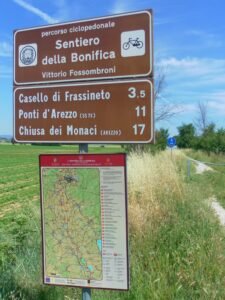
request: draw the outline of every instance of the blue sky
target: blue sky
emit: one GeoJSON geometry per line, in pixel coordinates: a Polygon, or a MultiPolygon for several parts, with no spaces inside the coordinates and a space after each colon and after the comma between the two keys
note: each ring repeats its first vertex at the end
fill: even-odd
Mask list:
{"type": "Polygon", "coordinates": [[[0,134],[12,134],[13,120],[13,100],[12,96],[13,84],[13,30],[19,29],[89,18],[152,8],[154,13],[154,49],[155,77],[158,70],[165,73],[166,84],[157,102],[159,106],[171,105],[171,109],[178,113],[168,122],[163,121],[156,124],[157,128],[161,127],[168,128],[171,136],[176,134],[176,128],[183,123],[189,123],[194,121],[198,114],[197,105],[199,101],[207,104],[208,120],[215,123],[217,128],[225,127],[225,27],[224,13],[225,5],[225,0],[200,0],[121,0],[74,0],[9,0],[0,2],[0,123],[0,134]]]}

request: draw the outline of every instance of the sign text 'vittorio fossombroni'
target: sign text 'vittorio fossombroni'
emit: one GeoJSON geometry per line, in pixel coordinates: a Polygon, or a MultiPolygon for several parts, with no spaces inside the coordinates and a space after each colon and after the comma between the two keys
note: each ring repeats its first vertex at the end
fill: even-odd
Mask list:
{"type": "Polygon", "coordinates": [[[43,83],[94,80],[113,78],[147,77],[152,75],[153,48],[152,43],[152,18],[151,11],[143,11],[111,16],[80,21],[14,31],[14,84],[19,85],[43,83]]]}
{"type": "Polygon", "coordinates": [[[140,143],[151,142],[153,138],[153,92],[152,81],[145,79],[138,80],[114,81],[71,84],[32,86],[15,88],[14,93],[14,137],[16,142],[40,142],[81,143],[114,143],[118,142],[131,143],[140,143]]]}

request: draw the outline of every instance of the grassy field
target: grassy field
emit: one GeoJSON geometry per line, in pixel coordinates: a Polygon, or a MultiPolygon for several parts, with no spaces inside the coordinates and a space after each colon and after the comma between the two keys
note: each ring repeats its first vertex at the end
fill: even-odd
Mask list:
{"type": "MultiPolygon", "coordinates": [[[[92,290],[92,299],[97,300],[135,299],[139,300],[158,299],[225,299],[225,232],[214,215],[207,200],[212,195],[221,196],[224,184],[223,173],[217,172],[207,172],[201,175],[194,174],[194,167],[191,178],[187,178],[186,159],[184,155],[178,151],[174,151],[172,158],[169,152],[164,152],[154,156],[147,154],[131,154],[128,158],[129,233],[131,289],[127,292],[103,291],[92,290]]],[[[75,146],[47,147],[20,145],[0,145],[0,299],[55,299],[81,299],[81,289],[47,287],[42,285],[41,280],[40,221],[39,196],[38,153],[73,153],[79,150],[75,146]]],[[[90,152],[122,151],[117,147],[113,148],[93,147],[90,152]]]]}
{"type": "MultiPolygon", "coordinates": [[[[39,201],[40,197],[38,156],[42,153],[78,153],[78,146],[42,146],[20,145],[0,144],[0,299],[63,299],[65,295],[73,295],[75,291],[52,288],[41,287],[41,266],[40,237],[40,206],[39,201]]],[[[122,152],[121,147],[115,145],[103,147],[99,146],[89,146],[89,152],[93,153],[98,152],[122,152]]],[[[76,293],[80,294],[79,289],[76,293]]]]}
{"type": "Polygon", "coordinates": [[[184,152],[189,156],[190,156],[195,159],[198,160],[208,163],[209,163],[208,166],[212,167],[214,171],[215,172],[207,172],[201,176],[195,176],[193,172],[194,169],[192,164],[191,181],[196,181],[198,185],[199,190],[200,188],[207,199],[208,195],[215,196],[223,207],[225,208],[225,187],[224,189],[225,183],[225,156],[221,154],[219,155],[211,154],[209,157],[207,154],[203,153],[200,151],[189,151],[191,150],[184,152]],[[215,163],[215,165],[214,165],[210,163],[215,163]]]}

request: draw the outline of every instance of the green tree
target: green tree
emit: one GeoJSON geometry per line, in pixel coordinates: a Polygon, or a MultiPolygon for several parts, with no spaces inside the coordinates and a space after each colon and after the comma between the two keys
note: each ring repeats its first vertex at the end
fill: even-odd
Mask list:
{"type": "Polygon", "coordinates": [[[177,137],[176,136],[177,142],[177,146],[181,148],[192,148],[194,145],[196,141],[196,130],[192,123],[188,124],[184,124],[181,126],[177,128],[179,133],[177,137]]]}
{"type": "Polygon", "coordinates": [[[207,152],[208,155],[210,155],[210,152],[214,150],[213,147],[214,149],[216,139],[215,128],[215,124],[209,124],[204,130],[202,134],[199,139],[198,146],[198,148],[202,150],[207,152]]]}
{"type": "Polygon", "coordinates": [[[156,130],[155,137],[156,142],[155,145],[156,149],[161,150],[165,150],[167,146],[167,140],[169,136],[169,134],[168,129],[160,128],[157,132],[156,130]]]}
{"type": "Polygon", "coordinates": [[[202,134],[198,139],[198,141],[196,147],[198,149],[200,149],[207,152],[208,155],[210,155],[210,152],[219,153],[225,152],[225,129],[222,128],[216,131],[214,123],[211,123],[205,128],[202,134]]]}
{"type": "Polygon", "coordinates": [[[121,146],[127,151],[125,152],[133,152],[131,151],[138,152],[148,152],[155,153],[159,151],[164,150],[166,149],[167,141],[168,135],[169,137],[168,129],[161,128],[158,130],[156,130],[155,135],[155,143],[153,144],[126,144],[121,146]]]}
{"type": "Polygon", "coordinates": [[[217,133],[217,138],[216,136],[217,142],[218,152],[225,153],[225,129],[222,128],[218,130],[217,133]]]}

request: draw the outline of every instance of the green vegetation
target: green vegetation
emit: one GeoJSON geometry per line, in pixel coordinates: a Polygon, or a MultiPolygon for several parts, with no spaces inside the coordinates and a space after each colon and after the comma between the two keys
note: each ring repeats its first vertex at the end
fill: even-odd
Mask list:
{"type": "Polygon", "coordinates": [[[186,154],[190,157],[194,158],[194,159],[202,161],[206,163],[209,163],[208,166],[212,167],[214,171],[212,172],[206,172],[201,175],[203,176],[198,176],[193,173],[193,170],[191,173],[191,181],[197,183],[198,187],[202,192],[206,198],[210,196],[215,196],[223,207],[225,208],[225,191],[224,187],[225,179],[225,155],[219,154],[221,155],[216,155],[212,153],[209,157],[206,153],[200,151],[186,150],[186,154]]]}
{"type": "Polygon", "coordinates": [[[214,169],[220,172],[225,173],[225,166],[224,168],[225,162],[225,155],[223,154],[219,154],[211,153],[209,157],[206,153],[206,152],[187,149],[185,152],[186,155],[189,156],[194,159],[205,162],[207,164],[208,162],[210,166],[211,163],[216,165],[212,165],[214,169]],[[218,167],[217,165],[218,163],[218,167]]]}
{"type": "Polygon", "coordinates": [[[130,153],[131,152],[148,152],[152,154],[154,154],[158,152],[166,149],[167,145],[167,139],[169,136],[168,130],[166,129],[161,128],[161,129],[155,131],[155,143],[153,144],[128,144],[122,145],[126,152],[130,153]]]}
{"type": "Polygon", "coordinates": [[[195,127],[191,123],[189,124],[184,124],[181,126],[177,128],[179,133],[179,134],[177,137],[177,145],[181,148],[189,148],[193,146],[195,140],[196,132],[195,127]]]}
{"type": "MultiPolygon", "coordinates": [[[[30,299],[42,299],[51,300],[62,299],[66,296],[80,299],[80,290],[47,287],[42,285],[41,272],[41,255],[40,206],[39,201],[40,197],[39,178],[38,155],[42,153],[78,153],[78,146],[41,146],[21,145],[1,144],[0,147],[0,242],[0,299],[30,299]]],[[[102,152],[121,152],[121,147],[115,145],[103,147],[99,146],[89,146],[89,153],[102,152]]]]}
{"type": "MultiPolygon", "coordinates": [[[[97,299],[135,299],[224,299],[224,291],[223,283],[225,276],[225,272],[223,267],[225,258],[225,236],[224,231],[218,223],[206,200],[211,194],[202,194],[202,185],[199,189],[199,178],[203,175],[196,175],[189,181],[186,175],[186,160],[175,151],[172,161],[167,153],[163,153],[152,158],[148,156],[136,157],[131,157],[130,165],[130,204],[129,208],[130,222],[131,268],[131,290],[126,294],[108,294],[99,292],[97,299]]],[[[210,185],[213,193],[217,186],[210,185]]]]}
{"type": "Polygon", "coordinates": [[[197,134],[196,128],[192,125],[194,124],[184,124],[178,128],[177,145],[181,148],[191,148],[197,150],[201,150],[207,153],[209,155],[208,156],[212,153],[218,154],[223,153],[224,155],[225,151],[225,129],[221,128],[217,130],[216,131],[215,124],[212,123],[207,126],[203,128],[201,133],[202,134],[198,135],[197,134]]]}
{"type": "MultiPolygon", "coordinates": [[[[225,233],[210,207],[208,199],[215,194],[221,201],[225,173],[222,169],[200,175],[195,174],[192,166],[191,178],[187,178],[186,157],[176,149],[171,157],[169,150],[153,155],[147,154],[131,154],[128,158],[129,227],[131,289],[127,292],[103,291],[97,290],[92,290],[92,299],[100,300],[119,299],[139,300],[154,299],[224,299],[225,291],[224,281],[225,277],[225,233]]],[[[1,174],[0,183],[0,299],[49,299],[81,299],[81,289],[50,287],[43,286],[41,282],[40,223],[38,157],[38,153],[73,153],[75,146],[47,147],[21,145],[0,145],[0,170],[1,174]]],[[[95,147],[93,151],[110,152],[120,152],[122,148],[95,147]]],[[[199,152],[194,156],[189,151],[188,155],[205,161],[205,157],[199,152]]],[[[215,159],[211,154],[210,158],[215,159]]]]}

